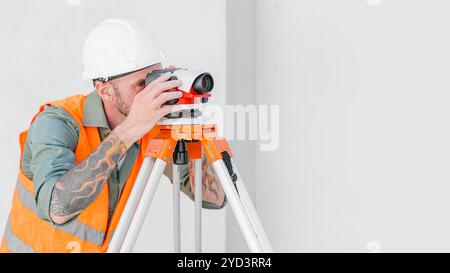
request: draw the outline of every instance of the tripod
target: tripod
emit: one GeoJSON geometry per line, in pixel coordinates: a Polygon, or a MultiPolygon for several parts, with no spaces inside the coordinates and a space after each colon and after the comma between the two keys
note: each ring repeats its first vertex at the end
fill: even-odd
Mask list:
{"type": "Polygon", "coordinates": [[[181,249],[180,224],[180,185],[179,166],[187,163],[189,158],[194,160],[195,204],[195,252],[201,252],[201,220],[202,198],[202,159],[204,151],[208,161],[212,166],[220,182],[251,252],[272,252],[272,249],[246,189],[232,159],[232,153],[226,140],[217,136],[215,125],[182,124],[180,125],[156,125],[157,136],[151,140],[140,170],[117,227],[111,239],[108,250],[109,253],[122,252],[128,253],[132,251],[150,205],[167,164],[173,159],[173,166],[174,252],[180,253],[181,249]]]}

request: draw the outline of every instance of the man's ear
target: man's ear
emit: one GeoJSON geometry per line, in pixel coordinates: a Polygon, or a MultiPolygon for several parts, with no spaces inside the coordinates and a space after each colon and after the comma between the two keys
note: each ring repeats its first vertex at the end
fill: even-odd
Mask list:
{"type": "Polygon", "coordinates": [[[114,99],[114,90],[112,84],[108,82],[96,82],[95,87],[96,91],[103,101],[113,101],[114,99]]]}

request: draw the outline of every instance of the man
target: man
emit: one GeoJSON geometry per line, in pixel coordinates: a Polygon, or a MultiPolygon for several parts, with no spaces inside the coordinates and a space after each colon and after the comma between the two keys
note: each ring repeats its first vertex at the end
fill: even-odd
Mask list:
{"type": "MultiPolygon", "coordinates": [[[[167,73],[145,87],[145,76],[154,69],[162,69],[162,55],[154,42],[142,28],[133,22],[115,19],[110,19],[103,22],[90,33],[84,45],[83,58],[86,78],[93,80],[95,91],[87,95],[78,95],[44,105],[33,119],[29,130],[20,134],[21,160],[18,182],[14,194],[12,207],[1,246],[1,252],[105,252],[119,220],[137,175],[151,135],[150,131],[162,117],[172,112],[173,108],[163,103],[181,97],[180,92],[165,92],[182,84],[179,80],[171,80],[167,73]]],[[[209,174],[203,178],[203,207],[214,209],[223,207],[226,203],[225,195],[217,179],[205,163],[202,169],[209,174]]],[[[183,166],[181,175],[183,179],[181,187],[183,192],[193,199],[193,183],[189,178],[189,166],[183,166]]]]}

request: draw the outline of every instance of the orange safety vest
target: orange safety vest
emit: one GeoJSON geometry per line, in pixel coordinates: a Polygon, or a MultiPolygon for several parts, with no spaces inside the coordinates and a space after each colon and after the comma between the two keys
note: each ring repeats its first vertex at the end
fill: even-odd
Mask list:
{"type": "MultiPolygon", "coordinates": [[[[107,182],[96,199],[77,217],[64,225],[53,224],[38,217],[32,180],[25,176],[20,167],[17,184],[15,188],[11,210],[0,248],[0,252],[106,252],[109,242],[121,216],[143,160],[143,156],[148,144],[150,133],[140,140],[140,150],[134,165],[124,186],[119,200],[109,225],[108,224],[109,193],[107,182]]],[[[33,118],[32,123],[43,110],[46,105],[50,105],[61,108],[71,115],[80,127],[78,145],[75,151],[77,164],[88,156],[102,143],[97,127],[86,127],[82,125],[86,95],[77,95],[62,100],[46,104],[40,107],[39,113],[33,118]]],[[[20,146],[22,155],[28,131],[24,131],[19,135],[20,146]]]]}

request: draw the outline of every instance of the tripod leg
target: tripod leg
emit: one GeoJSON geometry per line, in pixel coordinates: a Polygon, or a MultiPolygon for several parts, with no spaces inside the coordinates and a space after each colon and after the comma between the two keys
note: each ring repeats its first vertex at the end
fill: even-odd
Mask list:
{"type": "Polygon", "coordinates": [[[179,170],[180,166],[176,164],[173,164],[173,176],[172,174],[173,182],[173,214],[174,236],[174,252],[176,253],[180,253],[181,251],[181,238],[180,215],[180,172],[179,170]]]}
{"type": "Polygon", "coordinates": [[[150,176],[149,181],[145,187],[135,214],[130,225],[127,233],[122,245],[120,252],[128,253],[132,251],[137,238],[144,221],[149,208],[162,176],[166,166],[166,162],[158,158],[155,162],[152,170],[150,176]]]}
{"type": "Polygon", "coordinates": [[[200,254],[202,250],[202,226],[201,228],[202,222],[201,216],[202,210],[202,159],[194,159],[194,173],[195,179],[194,177],[195,185],[195,226],[195,251],[200,254]]]}
{"type": "Polygon", "coordinates": [[[139,203],[142,193],[144,189],[148,182],[154,163],[154,159],[146,157],[144,160],[141,167],[132,190],[117,227],[111,240],[108,249],[108,253],[115,253],[119,252],[121,248],[128,231],[130,225],[132,221],[139,203]]]}
{"type": "Polygon", "coordinates": [[[219,179],[227,197],[229,203],[232,209],[243,234],[249,247],[251,252],[265,252],[259,240],[260,234],[259,236],[258,231],[253,225],[253,221],[249,218],[252,216],[248,214],[245,208],[245,204],[241,201],[241,198],[237,190],[225,164],[223,159],[213,161],[212,165],[219,179]]]}
{"type": "Polygon", "coordinates": [[[256,210],[246,189],[233,159],[231,158],[232,165],[235,172],[238,178],[235,182],[239,194],[243,203],[244,207],[249,215],[253,223],[252,225],[257,229],[258,237],[259,240],[264,252],[273,252],[272,248],[258,216],[256,210]]]}

